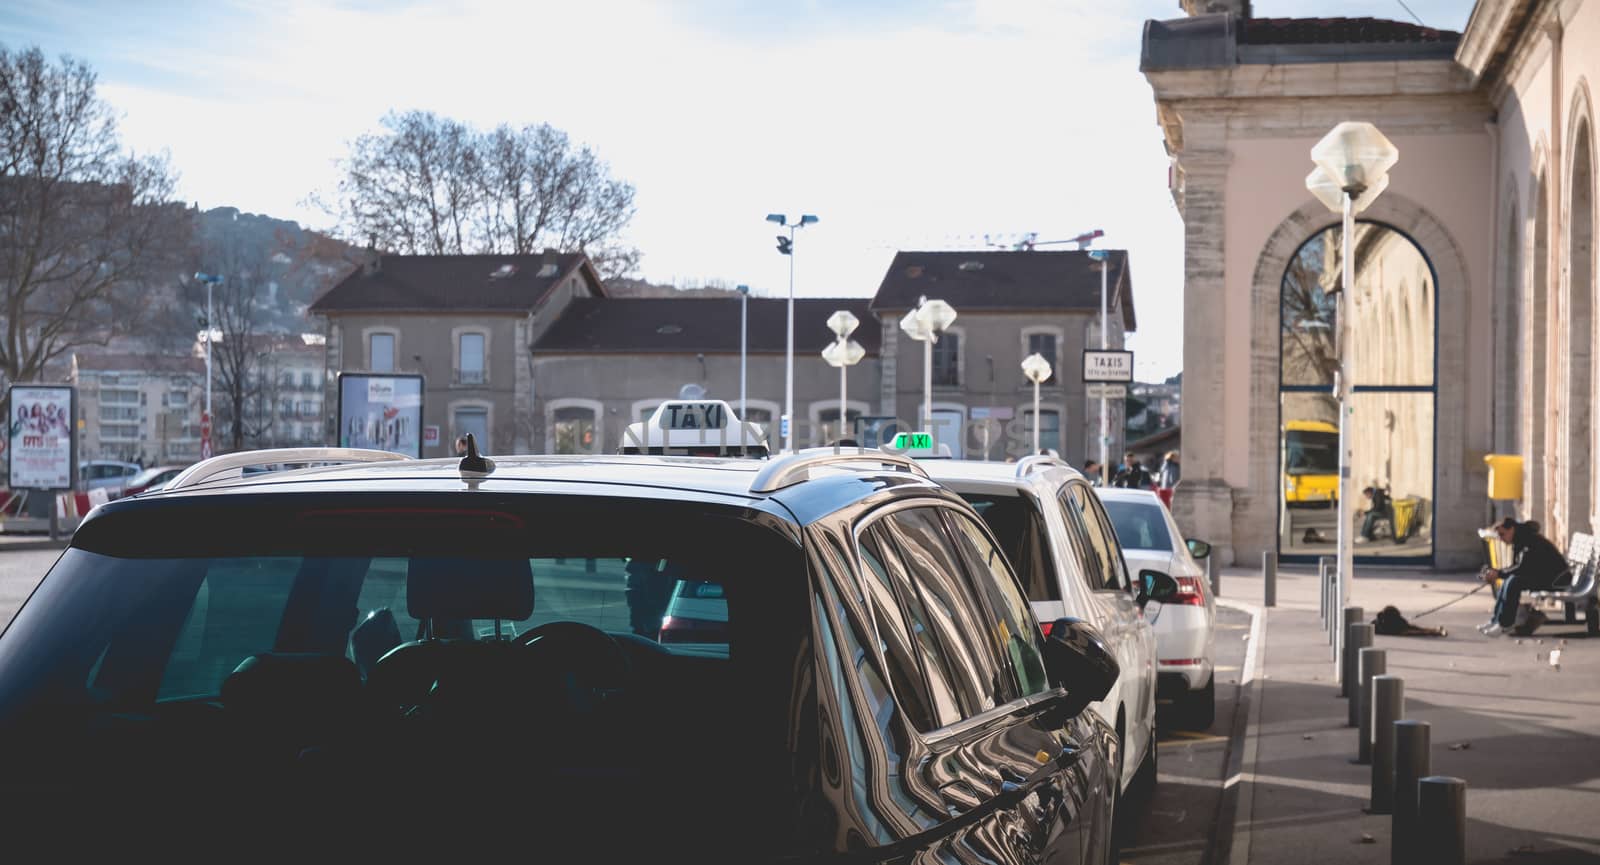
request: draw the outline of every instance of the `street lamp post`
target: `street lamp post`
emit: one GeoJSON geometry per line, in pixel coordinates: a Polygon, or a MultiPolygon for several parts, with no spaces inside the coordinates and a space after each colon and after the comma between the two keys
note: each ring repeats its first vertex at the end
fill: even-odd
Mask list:
{"type": "Polygon", "coordinates": [[[827,363],[838,368],[840,373],[839,428],[838,441],[844,441],[847,421],[847,369],[861,361],[865,354],[864,347],[848,337],[859,325],[859,319],[847,310],[838,310],[828,318],[828,326],[836,335],[837,339],[822,351],[822,356],[827,363]]]}
{"type": "Polygon", "coordinates": [[[1052,373],[1051,363],[1039,353],[1034,353],[1025,358],[1020,364],[1025,375],[1033,384],[1033,446],[1032,453],[1037,454],[1041,453],[1040,430],[1041,426],[1040,405],[1040,385],[1049,379],[1052,373]]]}
{"type": "MultiPolygon", "coordinates": [[[[1337,549],[1337,574],[1333,609],[1343,609],[1353,573],[1353,525],[1347,510],[1352,499],[1352,438],[1349,426],[1353,412],[1353,340],[1349,332],[1353,301],[1355,263],[1352,258],[1355,215],[1365,209],[1388,185],[1387,171],[1398,161],[1398,150],[1373,124],[1348,120],[1339,124],[1310,149],[1316,167],[1306,179],[1306,186],[1328,209],[1341,214],[1341,284],[1336,307],[1335,354],[1339,362],[1333,384],[1339,403],[1339,461],[1337,549]]],[[[1342,650],[1343,633],[1336,633],[1337,646],[1342,650]]]]}
{"type": "Polygon", "coordinates": [[[924,343],[924,397],[922,417],[922,430],[931,434],[933,430],[932,407],[932,349],[940,333],[948,329],[957,317],[956,310],[943,300],[921,297],[916,308],[909,311],[900,321],[900,327],[910,338],[924,343]]]}
{"type": "Polygon", "coordinates": [[[205,364],[206,378],[204,411],[202,422],[201,459],[212,457],[211,437],[212,421],[212,352],[211,348],[213,328],[212,291],[214,285],[223,283],[223,277],[196,272],[194,278],[206,284],[207,295],[204,336],[205,346],[205,364]]]}
{"type": "MultiPolygon", "coordinates": [[[[1105,250],[1092,250],[1088,253],[1090,258],[1098,262],[1101,274],[1100,317],[1100,350],[1109,349],[1108,282],[1108,273],[1110,266],[1109,252],[1105,250]]],[[[1102,384],[1102,394],[1099,407],[1100,423],[1100,469],[1102,486],[1109,486],[1109,454],[1110,432],[1109,403],[1102,384]]]]}
{"type": "Polygon", "coordinates": [[[737,290],[741,297],[741,327],[739,415],[741,422],[746,418],[747,379],[747,348],[748,300],[750,289],[748,285],[737,285],[737,290]]]}
{"type": "Polygon", "coordinates": [[[794,265],[793,246],[795,230],[819,221],[815,215],[803,214],[797,223],[789,223],[784,214],[768,214],[765,220],[789,229],[787,237],[780,234],[777,238],[777,248],[780,253],[789,257],[789,290],[787,310],[786,373],[784,416],[781,421],[785,452],[793,453],[793,383],[794,361],[794,265]]]}

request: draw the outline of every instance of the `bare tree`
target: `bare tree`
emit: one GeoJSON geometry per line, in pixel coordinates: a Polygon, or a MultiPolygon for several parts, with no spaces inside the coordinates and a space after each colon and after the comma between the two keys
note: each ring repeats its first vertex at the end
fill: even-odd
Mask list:
{"type": "Polygon", "coordinates": [[[634,186],[611,176],[609,167],[587,147],[575,148],[565,133],[546,124],[515,128],[504,124],[486,133],[429,112],[413,111],[382,118],[383,132],[359,136],[340,165],[343,173],[334,210],[341,232],[353,242],[407,254],[534,253],[548,247],[589,254],[604,275],[621,276],[637,268],[640,253],[618,239],[634,215],[634,186]]]}
{"type": "Polygon", "coordinates": [[[86,64],[66,57],[52,65],[37,48],[17,52],[0,45],[0,375],[12,382],[36,379],[49,361],[77,347],[136,332],[146,323],[146,295],[174,284],[190,225],[185,207],[171,202],[175,179],[164,157],[137,156],[123,150],[109,106],[96,95],[96,75],[86,64]]]}

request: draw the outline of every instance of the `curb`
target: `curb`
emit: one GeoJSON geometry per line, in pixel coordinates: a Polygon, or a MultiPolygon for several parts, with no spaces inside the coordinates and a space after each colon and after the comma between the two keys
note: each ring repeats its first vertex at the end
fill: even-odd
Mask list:
{"type": "Polygon", "coordinates": [[[70,539],[52,540],[45,538],[41,539],[12,542],[0,541],[0,554],[10,551],[31,551],[51,549],[64,550],[70,545],[70,539]]]}
{"type": "Polygon", "coordinates": [[[1250,855],[1254,789],[1252,778],[1257,758],[1260,722],[1266,611],[1257,605],[1218,598],[1218,605],[1245,612],[1251,616],[1250,647],[1244,663],[1224,761],[1223,783],[1212,828],[1208,854],[1203,861],[1209,865],[1247,865],[1250,855]]]}

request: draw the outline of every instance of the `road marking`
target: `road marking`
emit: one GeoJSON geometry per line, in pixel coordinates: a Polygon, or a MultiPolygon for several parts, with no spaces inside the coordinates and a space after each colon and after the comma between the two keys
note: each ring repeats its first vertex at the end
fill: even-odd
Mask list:
{"type": "MultiPolygon", "coordinates": [[[[1261,706],[1261,674],[1264,649],[1264,611],[1260,606],[1239,601],[1218,599],[1218,605],[1242,611],[1251,616],[1247,653],[1240,678],[1238,698],[1246,714],[1241,741],[1229,745],[1224,772],[1223,790],[1218,811],[1223,820],[1219,820],[1210,847],[1216,850],[1221,832],[1227,831],[1228,865],[1248,865],[1250,855],[1254,784],[1245,790],[1257,761],[1261,706]],[[1231,821],[1227,820],[1227,806],[1230,796],[1233,801],[1231,821]]],[[[1238,710],[1236,708],[1234,724],[1230,734],[1238,729],[1238,710]]]]}

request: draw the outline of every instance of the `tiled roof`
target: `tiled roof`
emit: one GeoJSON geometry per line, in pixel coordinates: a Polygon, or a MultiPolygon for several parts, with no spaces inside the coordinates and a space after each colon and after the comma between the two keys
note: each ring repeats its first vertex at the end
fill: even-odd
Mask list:
{"type": "Polygon", "coordinates": [[[1441,30],[1404,22],[1366,17],[1359,18],[1321,17],[1317,18],[1249,18],[1238,21],[1238,43],[1249,45],[1375,44],[1388,43],[1437,43],[1458,41],[1461,34],[1453,31],[1441,30]]]}
{"type": "MultiPolygon", "coordinates": [[[[534,343],[534,353],[738,353],[740,349],[741,298],[578,298],[568,305],[554,324],[534,343]]],[[[868,298],[796,298],[795,303],[795,353],[820,351],[833,338],[825,323],[835,310],[850,310],[861,322],[852,336],[871,356],[879,352],[881,331],[870,311],[868,298]]],[[[750,298],[748,314],[748,344],[750,353],[783,353],[787,346],[787,300],[783,298],[750,298]]]]}
{"type": "Polygon", "coordinates": [[[322,314],[352,311],[425,312],[448,311],[524,312],[535,308],[552,288],[578,268],[588,268],[587,259],[582,253],[547,253],[535,255],[378,255],[375,267],[360,266],[316,300],[309,311],[322,314]]]}
{"type": "MultiPolygon", "coordinates": [[[[921,296],[943,299],[960,311],[993,311],[1096,310],[1100,309],[1101,277],[1098,264],[1084,251],[1020,251],[920,252],[898,252],[872,301],[873,310],[896,311],[913,308],[921,296]]],[[[1131,278],[1126,250],[1108,250],[1111,269],[1108,279],[1113,304],[1121,297],[1126,329],[1134,330],[1131,278]]]]}

